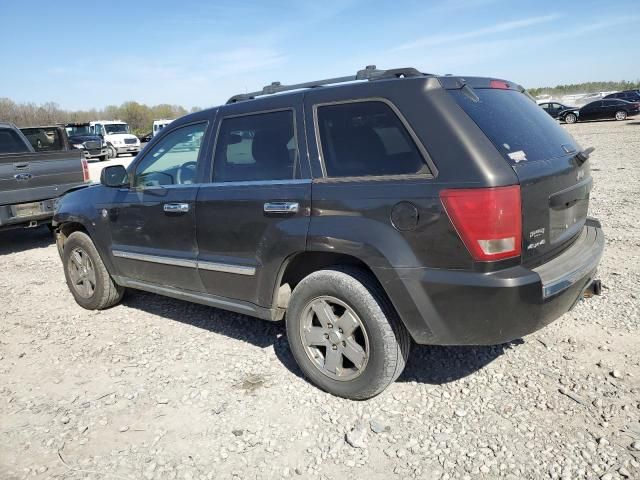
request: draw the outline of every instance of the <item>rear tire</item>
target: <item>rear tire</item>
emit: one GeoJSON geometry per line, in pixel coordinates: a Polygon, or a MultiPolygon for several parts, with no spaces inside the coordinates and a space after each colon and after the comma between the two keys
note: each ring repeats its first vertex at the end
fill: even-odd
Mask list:
{"type": "Polygon", "coordinates": [[[623,121],[627,119],[627,112],[625,111],[617,111],[615,114],[615,120],[619,121],[623,121]]]}
{"type": "Polygon", "coordinates": [[[383,290],[372,275],[360,269],[351,267],[338,267],[330,269],[317,271],[304,278],[294,289],[286,316],[287,335],[293,355],[306,377],[314,384],[323,390],[340,397],[357,400],[368,399],[380,393],[402,373],[409,355],[411,340],[409,335],[383,290]]]}
{"type": "Polygon", "coordinates": [[[568,113],[564,118],[565,122],[568,124],[573,124],[577,122],[577,115],[573,113],[568,113]]]}
{"type": "Polygon", "coordinates": [[[98,252],[89,236],[83,232],[73,232],[65,242],[62,256],[66,282],[77,303],[85,309],[94,310],[106,309],[119,303],[122,298],[125,289],[114,282],[103,263],[98,252]]]}

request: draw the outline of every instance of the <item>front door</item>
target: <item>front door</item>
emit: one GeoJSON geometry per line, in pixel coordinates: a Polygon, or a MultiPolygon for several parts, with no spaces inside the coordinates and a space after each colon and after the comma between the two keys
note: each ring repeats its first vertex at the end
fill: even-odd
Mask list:
{"type": "Polygon", "coordinates": [[[115,200],[108,210],[108,216],[112,240],[112,254],[118,274],[129,279],[165,286],[195,291],[203,291],[196,267],[197,246],[195,231],[195,203],[198,187],[196,181],[200,159],[201,143],[208,125],[205,121],[176,128],[169,132],[151,149],[147,151],[133,167],[131,183],[129,188],[119,190],[115,196],[115,200]]]}
{"type": "Polygon", "coordinates": [[[199,251],[198,266],[202,281],[208,293],[267,307],[272,305],[275,283],[279,270],[286,258],[305,249],[311,199],[308,160],[299,153],[307,151],[303,131],[299,126],[303,124],[301,112],[285,103],[282,99],[273,99],[274,105],[267,111],[257,113],[248,111],[250,102],[228,106],[219,114],[218,131],[214,156],[211,183],[202,185],[198,193],[196,213],[199,251]]]}
{"type": "Polygon", "coordinates": [[[587,105],[580,110],[580,120],[591,120],[595,119],[600,118],[602,107],[602,101],[598,101],[587,105]]]}

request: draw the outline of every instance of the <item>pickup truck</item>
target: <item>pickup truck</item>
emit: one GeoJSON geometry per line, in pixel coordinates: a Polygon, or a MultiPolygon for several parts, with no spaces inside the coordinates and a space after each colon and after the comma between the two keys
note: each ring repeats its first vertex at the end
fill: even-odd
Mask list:
{"type": "Polygon", "coordinates": [[[101,136],[93,134],[90,129],[89,123],[68,123],[64,125],[59,125],[28,127],[24,127],[20,129],[29,141],[36,152],[66,151],[76,149],[80,149],[87,160],[96,158],[100,161],[106,160],[107,156],[107,145],[101,136]]]}
{"type": "Polygon", "coordinates": [[[42,224],[50,224],[58,197],[72,189],[88,181],[89,177],[88,165],[81,151],[77,149],[58,151],[46,151],[36,152],[30,142],[20,130],[12,124],[0,122],[0,230],[24,227],[35,227],[42,224]]]}

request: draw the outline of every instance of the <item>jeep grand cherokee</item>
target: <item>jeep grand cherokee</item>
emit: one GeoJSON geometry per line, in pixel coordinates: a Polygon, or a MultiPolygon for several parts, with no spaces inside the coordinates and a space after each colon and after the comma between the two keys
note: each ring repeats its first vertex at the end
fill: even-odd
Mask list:
{"type": "Polygon", "coordinates": [[[290,348],[305,375],[320,388],[345,398],[364,399],[380,393],[402,373],[411,344],[499,344],[527,335],[565,314],[592,286],[605,241],[598,221],[587,217],[591,179],[588,158],[591,149],[584,150],[516,84],[504,80],[424,74],[412,69],[378,70],[370,66],[354,76],[287,86],[275,83],[258,92],[235,96],[225,105],[182,117],[163,129],[127,169],[115,166],[104,169],[100,184],[65,195],[54,218],[68,287],[82,308],[103,309],[119,303],[125,288],[140,289],[270,320],[285,319],[290,348]]]}

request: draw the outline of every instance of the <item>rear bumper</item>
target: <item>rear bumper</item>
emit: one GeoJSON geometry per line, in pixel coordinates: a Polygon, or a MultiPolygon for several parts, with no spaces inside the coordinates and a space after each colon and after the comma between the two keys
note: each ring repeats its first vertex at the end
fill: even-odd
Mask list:
{"type": "Polygon", "coordinates": [[[0,230],[3,230],[31,226],[35,226],[51,222],[57,199],[49,199],[38,202],[40,212],[35,212],[31,214],[17,217],[14,205],[8,205],[0,206],[0,230]]]}
{"type": "Polygon", "coordinates": [[[414,269],[395,269],[399,276],[394,280],[381,280],[404,323],[417,343],[447,345],[487,345],[505,343],[531,333],[551,323],[573,307],[593,280],[604,249],[604,237],[600,224],[595,220],[589,219],[578,239],[561,255],[534,269],[518,266],[491,273],[482,273],[418,268],[414,269]]]}

